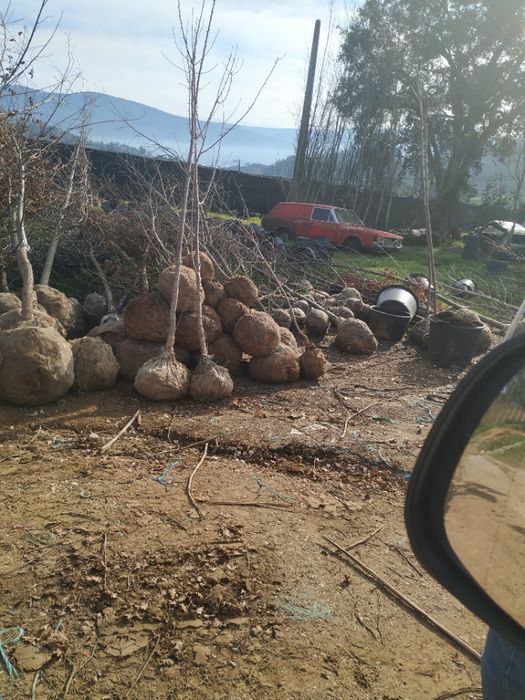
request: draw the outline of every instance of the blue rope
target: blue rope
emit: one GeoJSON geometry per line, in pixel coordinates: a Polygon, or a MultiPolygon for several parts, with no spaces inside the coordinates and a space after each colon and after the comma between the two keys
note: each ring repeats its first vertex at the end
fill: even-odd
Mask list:
{"type": "Polygon", "coordinates": [[[24,629],[19,626],[18,627],[6,628],[0,628],[0,658],[4,665],[11,680],[19,678],[19,674],[16,668],[10,661],[4,646],[11,646],[17,643],[24,636],[24,629]]]}
{"type": "Polygon", "coordinates": [[[178,483],[178,479],[174,476],[171,476],[171,472],[175,470],[180,464],[182,460],[177,459],[169,466],[164,469],[161,475],[153,476],[152,479],[157,482],[161,484],[165,487],[166,491],[170,489],[174,484],[178,483]]]}

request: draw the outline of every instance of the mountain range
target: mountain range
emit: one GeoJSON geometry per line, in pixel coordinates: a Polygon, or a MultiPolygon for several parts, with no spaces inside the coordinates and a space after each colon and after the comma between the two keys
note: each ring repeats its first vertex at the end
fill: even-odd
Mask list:
{"type": "MultiPolygon", "coordinates": [[[[78,136],[84,106],[88,107],[88,139],[90,143],[104,144],[117,143],[154,155],[162,154],[162,149],[169,149],[171,153],[185,158],[189,147],[188,119],[134,101],[97,92],[73,92],[61,97],[54,93],[17,86],[11,94],[0,99],[1,109],[20,111],[29,98],[35,106],[34,117],[55,128],[78,136]]],[[[292,154],[295,150],[296,130],[289,128],[275,128],[238,125],[226,134],[222,140],[220,151],[216,148],[203,156],[202,164],[209,164],[214,161],[222,167],[238,168],[243,163],[271,164],[292,154]]],[[[207,146],[215,143],[230,125],[212,121],[208,129],[207,146]]]]}

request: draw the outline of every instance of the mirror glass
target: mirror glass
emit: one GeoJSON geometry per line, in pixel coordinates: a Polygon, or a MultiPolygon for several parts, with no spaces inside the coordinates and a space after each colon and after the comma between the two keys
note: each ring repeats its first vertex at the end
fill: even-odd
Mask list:
{"type": "Polygon", "coordinates": [[[446,532],[451,545],[459,559],[492,599],[518,622],[525,626],[525,369],[519,372],[502,390],[485,414],[463,453],[449,490],[445,520],[446,532]]]}

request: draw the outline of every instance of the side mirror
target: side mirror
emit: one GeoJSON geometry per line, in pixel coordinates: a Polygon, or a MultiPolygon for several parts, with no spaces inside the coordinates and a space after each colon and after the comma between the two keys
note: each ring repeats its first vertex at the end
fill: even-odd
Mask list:
{"type": "Polygon", "coordinates": [[[412,549],[421,563],[434,578],[488,625],[517,646],[525,649],[525,334],[502,344],[478,363],[460,383],[438,417],[419,456],[409,485],[405,508],[405,520],[412,549]]]}

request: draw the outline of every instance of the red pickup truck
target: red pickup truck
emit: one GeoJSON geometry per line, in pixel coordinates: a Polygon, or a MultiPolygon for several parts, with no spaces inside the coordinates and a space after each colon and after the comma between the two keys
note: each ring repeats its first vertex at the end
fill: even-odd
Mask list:
{"type": "Polygon", "coordinates": [[[402,248],[402,236],[385,232],[367,227],[354,211],[342,208],[327,205],[307,203],[281,202],[274,206],[269,213],[263,216],[261,223],[264,229],[274,232],[281,237],[288,236],[294,239],[300,237],[307,238],[324,242],[328,241],[338,246],[362,252],[369,251],[390,251],[402,248]]]}

